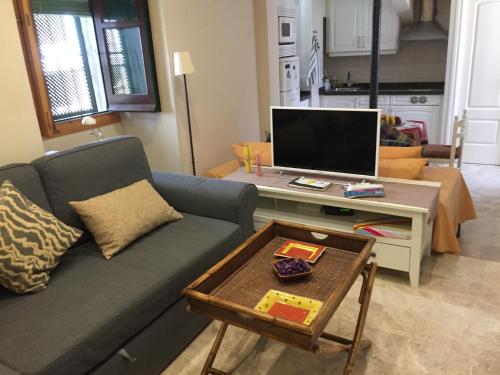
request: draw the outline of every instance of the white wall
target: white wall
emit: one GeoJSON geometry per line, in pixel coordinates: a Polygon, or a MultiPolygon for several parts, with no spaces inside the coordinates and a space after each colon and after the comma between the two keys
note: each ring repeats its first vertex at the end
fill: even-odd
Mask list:
{"type": "Polygon", "coordinates": [[[0,45],[3,52],[0,61],[0,114],[1,118],[0,125],[0,165],[15,162],[29,162],[43,153],[43,146],[39,131],[37,119],[27,75],[12,2],[13,1],[0,1],[0,14],[2,18],[0,24],[0,45]]]}
{"type": "Polygon", "coordinates": [[[182,159],[178,126],[176,118],[172,76],[173,67],[170,66],[170,50],[168,45],[165,15],[166,2],[162,0],[149,0],[149,8],[157,74],[161,106],[161,113],[130,113],[122,114],[122,121],[125,133],[137,136],[142,140],[151,168],[157,170],[176,172],[189,171],[187,162],[182,159]]]}
{"type": "Polygon", "coordinates": [[[258,79],[258,89],[260,120],[260,130],[262,139],[270,132],[270,106],[280,105],[279,61],[278,41],[278,0],[254,0],[254,11],[255,15],[254,20],[256,50],[258,79]]]}
{"type": "MultiPolygon", "coordinates": [[[[429,41],[418,41],[400,42],[398,54],[380,55],[380,67],[379,78],[380,82],[444,82],[446,73],[447,47],[447,40],[433,40],[429,41]]],[[[324,56],[324,68],[330,76],[335,76],[339,82],[344,83],[346,80],[348,70],[352,72],[352,79],[357,83],[369,82],[370,76],[371,56],[356,56],[336,57],[332,58],[326,55],[324,56]]]]}
{"type": "MultiPolygon", "coordinates": [[[[136,135],[143,141],[152,169],[190,172],[190,161],[184,89],[182,78],[173,76],[171,62],[174,51],[190,50],[197,72],[188,78],[196,157],[199,174],[204,174],[207,170],[233,158],[230,149],[230,143],[259,139],[259,119],[253,0],[207,2],[202,0],[150,0],[149,4],[162,109],[161,113],[127,113],[122,115],[122,123],[101,128],[106,137],[125,134],[136,135]]],[[[0,146],[0,164],[16,161],[29,161],[39,156],[46,150],[63,150],[95,139],[87,131],[43,141],[40,135],[11,0],[0,0],[0,39],[2,47],[10,52],[0,58],[0,109],[2,114],[0,146]]]]}
{"type": "MultiPolygon", "coordinates": [[[[2,16],[0,24],[0,44],[3,50],[9,52],[2,55],[0,59],[0,112],[2,119],[0,126],[0,165],[15,162],[28,162],[42,155],[44,151],[53,150],[64,150],[96,139],[87,132],[84,132],[43,140],[41,136],[22,50],[21,44],[12,1],[0,1],[0,12],[2,16]]],[[[118,124],[105,127],[102,129],[105,136],[108,137],[123,134],[122,127],[118,124]]]]}
{"type": "MultiPolygon", "coordinates": [[[[67,135],[43,140],[44,151],[60,151],[68,149],[86,143],[95,141],[96,139],[94,135],[90,134],[90,131],[84,131],[82,132],[74,133],[67,135]]],[[[101,130],[105,138],[122,135],[124,134],[124,130],[120,123],[102,127],[101,130]]]]}
{"type": "MultiPolygon", "coordinates": [[[[175,51],[189,50],[197,73],[188,76],[188,85],[196,160],[198,173],[203,175],[209,169],[233,158],[230,148],[231,143],[259,139],[259,119],[253,0],[220,0],[216,1],[194,0],[171,0],[163,3],[163,20],[165,28],[170,59],[175,51]]],[[[174,77],[174,97],[184,170],[189,171],[189,148],[184,88],[182,77],[174,77]]]]}

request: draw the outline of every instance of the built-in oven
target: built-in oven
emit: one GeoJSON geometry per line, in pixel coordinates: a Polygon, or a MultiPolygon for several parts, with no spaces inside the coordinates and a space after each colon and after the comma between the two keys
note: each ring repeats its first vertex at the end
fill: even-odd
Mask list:
{"type": "Polygon", "coordinates": [[[295,43],[296,41],[295,18],[291,17],[279,17],[279,43],[284,44],[295,43]]]}

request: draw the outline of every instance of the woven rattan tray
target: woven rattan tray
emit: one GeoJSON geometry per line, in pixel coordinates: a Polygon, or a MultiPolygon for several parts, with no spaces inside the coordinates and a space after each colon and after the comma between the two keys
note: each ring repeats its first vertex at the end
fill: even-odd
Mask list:
{"type": "Polygon", "coordinates": [[[311,349],[331,317],[368,261],[374,239],[363,236],[280,222],[271,222],[191,284],[183,291],[191,310],[305,349],[311,349]],[[326,246],[326,250],[317,263],[313,265],[314,271],[307,279],[292,281],[281,281],[274,275],[271,263],[275,258],[273,253],[288,239],[308,242],[326,246]],[[308,326],[295,323],[257,311],[254,307],[270,288],[277,290],[322,301],[323,306],[315,320],[308,326]]]}

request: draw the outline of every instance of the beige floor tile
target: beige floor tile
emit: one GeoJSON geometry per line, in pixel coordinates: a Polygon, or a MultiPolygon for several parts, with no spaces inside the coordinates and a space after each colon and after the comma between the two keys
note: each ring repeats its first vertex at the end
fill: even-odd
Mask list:
{"type": "MultiPolygon", "coordinates": [[[[443,255],[424,258],[420,289],[410,289],[406,274],[384,269],[377,275],[364,336],[373,342],[372,348],[359,354],[354,374],[396,374],[413,375],[428,374],[473,375],[500,374],[500,240],[500,173],[500,167],[488,166],[465,165],[463,170],[476,204],[479,219],[463,225],[461,242],[463,247],[461,256],[453,255],[443,255]]],[[[242,375],[268,374],[272,375],[341,374],[347,355],[314,355],[230,326],[215,364],[220,369],[242,375]]],[[[216,334],[219,323],[214,322],[164,371],[163,375],[184,375],[199,374],[216,334]]],[[[327,326],[327,331],[344,335],[352,334],[358,309],[357,296],[360,285],[358,281],[327,326]]]]}

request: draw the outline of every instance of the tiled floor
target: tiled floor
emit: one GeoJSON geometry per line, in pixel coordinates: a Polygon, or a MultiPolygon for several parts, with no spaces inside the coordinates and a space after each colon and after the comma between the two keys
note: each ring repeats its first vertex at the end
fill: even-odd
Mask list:
{"type": "MultiPolygon", "coordinates": [[[[475,201],[479,219],[462,225],[462,255],[443,255],[424,258],[422,269],[421,287],[415,290],[409,287],[406,275],[390,271],[381,271],[377,277],[364,336],[372,340],[373,346],[370,350],[359,354],[354,374],[500,374],[500,247],[497,243],[500,238],[500,167],[490,166],[465,165],[463,171],[475,201]]],[[[269,340],[230,326],[215,363],[216,367],[234,374],[268,374],[272,375],[293,374],[340,374],[346,358],[346,354],[332,355],[316,355],[269,340]]],[[[213,323],[164,371],[163,375],[198,374],[209,351],[219,324],[213,323]]],[[[326,328],[330,332],[348,335],[353,329],[358,306],[356,299],[361,283],[357,283],[326,328]]]]}
{"type": "Polygon", "coordinates": [[[465,223],[462,227],[463,231],[463,235],[461,239],[462,247],[462,255],[464,256],[500,262],[500,166],[465,164],[462,169],[463,173],[473,197],[478,216],[476,220],[465,223]]]}

